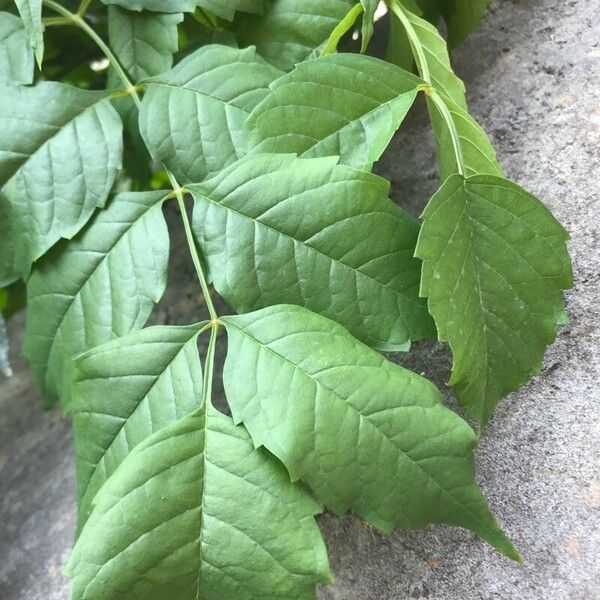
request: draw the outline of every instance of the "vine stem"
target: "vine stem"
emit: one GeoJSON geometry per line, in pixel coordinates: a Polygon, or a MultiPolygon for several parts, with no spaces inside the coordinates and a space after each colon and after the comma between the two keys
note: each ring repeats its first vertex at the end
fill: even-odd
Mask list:
{"type": "Polygon", "coordinates": [[[321,55],[326,55],[335,53],[337,51],[337,47],[342,37],[348,32],[364,9],[361,3],[356,3],[333,30],[326,45],[322,50],[321,55]]]}
{"type": "MultiPolygon", "coordinates": [[[[85,21],[79,13],[86,11],[89,5],[88,0],[83,0],[80,6],[78,14],[73,13],[53,0],[42,0],[43,4],[52,10],[61,15],[87,33],[105,55],[124,85],[128,94],[132,97],[138,108],[142,105],[137,89],[109,47],[102,39],[85,21]]],[[[183,190],[172,173],[164,167],[176,197],[184,228],[186,239],[202,291],[205,299],[212,324],[218,324],[218,316],[210,294],[209,288],[199,255],[187,213],[183,196],[183,190]]]]}
{"type": "Polygon", "coordinates": [[[456,160],[457,170],[460,175],[465,176],[464,160],[460,143],[460,137],[454,121],[446,103],[435,86],[431,76],[424,52],[414,28],[407,15],[403,6],[396,0],[392,0],[388,3],[390,9],[400,21],[406,31],[411,47],[417,68],[421,77],[427,85],[420,86],[420,89],[430,98],[446,124],[450,135],[456,160]]]}

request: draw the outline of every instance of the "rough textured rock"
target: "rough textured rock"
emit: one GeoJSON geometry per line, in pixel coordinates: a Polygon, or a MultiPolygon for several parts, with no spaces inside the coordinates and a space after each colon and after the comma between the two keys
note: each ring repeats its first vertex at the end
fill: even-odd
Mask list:
{"type": "MultiPolygon", "coordinates": [[[[319,591],[320,600],[471,599],[582,600],[600,596],[600,496],[598,407],[600,402],[600,261],[599,256],[600,204],[598,149],[600,144],[599,29],[596,16],[600,13],[600,0],[506,0],[493,6],[482,28],[455,53],[456,69],[467,82],[471,110],[491,135],[508,176],[542,197],[571,233],[576,285],[567,300],[571,320],[548,353],[542,375],[501,404],[480,445],[477,474],[495,512],[524,555],[524,565],[512,564],[466,532],[445,527],[380,536],[351,516],[337,520],[327,515],[321,519],[337,578],[336,584],[319,591]]],[[[25,364],[17,355],[23,323],[19,317],[11,322],[13,379],[0,381],[0,599],[7,600],[66,600],[69,588],[59,572],[68,554],[75,518],[73,463],[69,426],[58,415],[42,412],[25,364]]],[[[437,185],[433,143],[422,143],[428,125],[421,109],[404,128],[377,169],[392,180],[395,199],[417,212],[437,185]]],[[[165,323],[198,317],[200,310],[194,288],[181,285],[163,302],[154,319],[165,323]]],[[[409,366],[434,377],[441,387],[448,373],[449,361],[446,350],[430,343],[418,346],[409,366]]],[[[171,277],[184,282],[191,271],[188,263],[176,257],[171,277]]]]}

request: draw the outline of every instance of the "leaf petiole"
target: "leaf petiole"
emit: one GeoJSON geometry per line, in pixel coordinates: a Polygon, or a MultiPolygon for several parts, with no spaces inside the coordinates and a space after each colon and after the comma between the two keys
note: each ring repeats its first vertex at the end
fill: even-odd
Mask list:
{"type": "Polygon", "coordinates": [[[326,55],[335,53],[337,51],[337,47],[341,39],[350,29],[354,24],[359,15],[362,14],[364,9],[360,2],[355,5],[349,11],[333,30],[326,44],[321,53],[321,55],[326,55]]]}

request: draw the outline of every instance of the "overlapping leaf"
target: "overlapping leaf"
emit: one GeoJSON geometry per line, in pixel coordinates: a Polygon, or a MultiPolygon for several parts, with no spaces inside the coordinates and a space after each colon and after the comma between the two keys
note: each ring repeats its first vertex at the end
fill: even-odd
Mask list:
{"type": "Polygon", "coordinates": [[[450,118],[453,131],[450,130],[448,122],[440,112],[439,108],[429,96],[427,100],[427,104],[435,139],[439,165],[440,177],[442,182],[451,175],[459,172],[456,154],[457,150],[461,157],[460,168],[464,169],[464,175],[469,176],[479,174],[486,174],[502,176],[502,170],[496,158],[496,153],[486,133],[468,113],[444,95],[437,95],[445,107],[444,111],[450,118]],[[454,147],[453,135],[456,135],[457,148],[454,147]]]}
{"type": "Polygon", "coordinates": [[[94,496],[132,449],[153,433],[192,412],[200,403],[202,388],[201,368],[197,347],[197,338],[202,324],[185,327],[151,327],[107,343],[80,356],[75,362],[71,401],[68,409],[73,416],[79,504],[79,530],[89,516],[94,496]]]}
{"type": "Polygon", "coordinates": [[[359,338],[376,347],[391,350],[405,349],[408,341],[425,337],[434,333],[425,305],[417,293],[421,265],[413,256],[418,223],[388,199],[388,184],[377,176],[336,164],[337,158],[300,159],[293,156],[272,154],[247,156],[203,184],[188,186],[195,198],[194,230],[211,272],[215,288],[238,313],[278,303],[290,303],[302,305],[340,322],[359,338]]]}
{"type": "Polygon", "coordinates": [[[464,110],[466,110],[465,88],[463,83],[454,73],[451,66],[446,43],[439,33],[435,26],[407,9],[400,2],[396,1],[392,5],[392,10],[394,14],[400,21],[404,28],[412,46],[418,68],[422,78],[448,97],[457,105],[464,110]]]}
{"type": "Polygon", "coordinates": [[[228,353],[223,376],[226,393],[235,423],[243,422],[256,445],[263,445],[283,462],[293,479],[302,478],[333,511],[340,514],[350,508],[382,530],[389,531],[395,526],[419,528],[430,522],[443,522],[471,529],[508,557],[518,558],[518,554],[495,521],[473,477],[473,451],[477,437],[466,423],[441,403],[439,391],[429,381],[391,362],[357,341],[342,327],[301,307],[275,306],[250,314],[223,318],[228,334],[228,353]]]}
{"type": "Polygon", "coordinates": [[[122,145],[122,124],[108,98],[109,92],[84,91],[68,85],[51,82],[44,82],[32,87],[0,87],[0,185],[5,184],[0,193],[0,231],[3,241],[0,251],[0,286],[28,274],[31,263],[42,255],[62,237],[69,238],[76,234],[87,221],[96,207],[104,204],[121,165],[122,145]]]}
{"type": "Polygon", "coordinates": [[[343,18],[355,2],[351,0],[279,0],[266,3],[262,16],[238,14],[234,22],[234,30],[241,45],[245,46],[254,45],[261,56],[280,69],[287,71],[304,60],[321,44],[327,39],[334,28],[343,18]]]}
{"type": "Polygon", "coordinates": [[[86,228],[72,242],[60,244],[38,263],[28,283],[27,324],[24,352],[29,359],[35,376],[45,396],[52,402],[58,395],[64,403],[68,398],[71,360],[75,355],[143,326],[149,315],[154,302],[159,300],[164,290],[169,249],[169,239],[161,208],[166,192],[122,193],[114,197],[106,209],[97,213],[86,228]]]}
{"type": "Polygon", "coordinates": [[[38,64],[41,69],[44,51],[43,26],[42,19],[42,0],[14,0],[21,18],[29,41],[29,45],[33,50],[38,64]]]}
{"type": "Polygon", "coordinates": [[[281,74],[258,56],[252,47],[242,50],[219,45],[209,45],[201,48],[177,64],[172,70],[149,80],[140,112],[140,130],[153,157],[162,162],[173,172],[180,182],[198,182],[236,160],[246,152],[248,133],[243,125],[250,112],[267,94],[267,85],[281,74]]]}
{"type": "Polygon", "coordinates": [[[138,13],[122,9],[117,6],[110,6],[108,12],[108,25],[109,41],[112,49],[122,65],[135,82],[164,72],[171,68],[173,61],[173,54],[178,50],[177,26],[183,19],[182,13],[163,14],[146,12],[138,13]]]}
{"type": "Polygon", "coordinates": [[[22,20],[8,12],[0,12],[0,84],[30,84],[33,80],[33,73],[34,67],[33,50],[29,43],[22,20]]]}
{"type": "Polygon", "coordinates": [[[262,12],[264,0],[101,0],[108,5],[117,5],[123,8],[133,11],[151,11],[161,13],[170,13],[193,12],[199,7],[205,9],[218,16],[231,21],[237,11],[243,11],[260,14],[262,12]]]}
{"type": "Polygon", "coordinates": [[[325,547],[313,516],[321,510],[319,506],[300,484],[291,484],[285,469],[263,450],[255,450],[246,431],[209,405],[148,438],[133,450],[97,495],[93,511],[76,544],[66,572],[73,579],[72,596],[73,600],[113,600],[118,597],[133,600],[246,600],[253,597],[274,600],[315,600],[314,583],[331,581],[325,547]]]}
{"type": "Polygon", "coordinates": [[[500,398],[524,383],[539,370],[546,346],[555,339],[557,318],[564,310],[561,291],[572,284],[571,268],[566,246],[567,234],[540,201],[514,184],[500,177],[476,176],[465,179],[456,175],[447,180],[425,209],[416,253],[423,261],[421,293],[429,298],[429,308],[436,321],[440,339],[450,343],[454,356],[451,384],[455,386],[458,398],[472,416],[483,424],[487,422],[500,398]]]}
{"type": "Polygon", "coordinates": [[[301,63],[290,73],[274,81],[270,86],[270,93],[252,112],[246,125],[253,130],[254,152],[293,152],[305,157],[339,155],[342,163],[369,170],[374,162],[380,157],[414,101],[420,80],[411,74],[381,60],[357,54],[336,54],[301,63]]]}

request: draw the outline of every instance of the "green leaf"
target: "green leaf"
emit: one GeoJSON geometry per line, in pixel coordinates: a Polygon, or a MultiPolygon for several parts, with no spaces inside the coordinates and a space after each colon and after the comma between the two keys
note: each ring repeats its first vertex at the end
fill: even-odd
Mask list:
{"type": "Polygon", "coordinates": [[[300,307],[276,305],[251,314],[222,318],[228,333],[228,351],[223,377],[225,389],[235,423],[244,423],[256,446],[264,446],[281,460],[294,480],[302,478],[332,511],[339,514],[351,509],[385,533],[395,526],[420,528],[429,523],[447,523],[467,528],[475,532],[501,552],[516,560],[518,553],[495,521],[481,492],[474,482],[473,453],[477,437],[465,422],[442,404],[440,394],[431,382],[391,362],[356,340],[342,326],[300,307]]]}
{"type": "Polygon", "coordinates": [[[370,170],[374,162],[378,160],[415,100],[420,80],[411,74],[376,58],[353,54],[334,54],[299,64],[292,72],[274,81],[270,86],[270,94],[253,110],[246,125],[253,130],[254,152],[291,152],[307,157],[339,155],[342,163],[358,168],[370,170]]]}
{"type": "Polygon", "coordinates": [[[44,46],[42,16],[42,0],[14,0],[22,20],[29,42],[30,47],[33,49],[38,65],[41,70],[44,51],[44,46]]]}
{"type": "Polygon", "coordinates": [[[453,139],[454,132],[461,158],[460,168],[464,169],[465,175],[487,174],[501,176],[503,172],[497,160],[495,151],[486,133],[467,112],[445,96],[439,95],[440,99],[444,104],[443,112],[449,116],[453,132],[449,128],[448,123],[431,97],[427,97],[427,104],[436,143],[440,174],[440,178],[442,182],[459,171],[453,139]]]}
{"type": "Polygon", "coordinates": [[[139,193],[124,193],[116,195],[105,210],[98,212],[83,231],[72,242],[60,244],[37,264],[28,283],[27,318],[24,352],[31,362],[32,370],[45,397],[51,402],[58,396],[66,404],[71,380],[71,359],[82,352],[142,327],[150,314],[153,304],[159,300],[165,288],[169,245],[168,233],[161,210],[166,191],[139,193]]]}
{"type": "Polygon", "coordinates": [[[61,238],[71,238],[86,223],[96,207],[103,206],[121,165],[122,147],[122,127],[120,119],[108,99],[109,92],[84,91],[68,85],[52,82],[44,82],[32,87],[0,87],[0,186],[6,182],[0,193],[0,234],[4,242],[0,247],[0,286],[28,275],[31,263],[43,255],[61,238]]]}
{"type": "Polygon", "coordinates": [[[234,22],[234,31],[241,46],[254,45],[261,56],[280,69],[287,71],[307,58],[313,50],[325,41],[338,23],[342,20],[354,3],[354,0],[278,0],[267,3],[262,16],[238,14],[234,22]]]}
{"type": "Polygon", "coordinates": [[[376,10],[379,4],[379,0],[360,0],[364,10],[361,28],[361,52],[365,52],[374,33],[374,26],[373,24],[376,10]]]}
{"type": "Polygon", "coordinates": [[[387,198],[389,183],[372,174],[336,164],[337,158],[299,159],[289,155],[254,155],[243,159],[202,184],[188,186],[195,199],[193,227],[203,255],[209,266],[215,288],[238,313],[274,304],[285,303],[302,305],[342,323],[357,337],[382,350],[405,350],[409,341],[434,335],[433,327],[424,303],[417,294],[421,264],[412,257],[419,224],[387,198]]]}
{"type": "Polygon", "coordinates": [[[401,22],[411,43],[417,64],[420,70],[421,77],[435,88],[450,98],[454,103],[465,111],[467,109],[464,84],[454,73],[452,69],[446,43],[439,33],[435,26],[410,11],[396,0],[391,6],[393,13],[401,22]]]}
{"type": "Polygon", "coordinates": [[[27,35],[22,20],[16,16],[6,12],[0,12],[0,84],[32,84],[34,70],[33,51],[28,41],[27,35]]]}
{"type": "Polygon", "coordinates": [[[240,49],[217,45],[209,45],[201,48],[181,61],[171,70],[147,81],[148,85],[140,112],[140,130],[153,158],[164,163],[174,174],[180,182],[200,182],[208,175],[216,173],[246,153],[248,133],[243,125],[251,110],[267,95],[267,85],[281,74],[257,55],[254,48],[240,49]]]}
{"type": "Polygon", "coordinates": [[[148,328],[94,348],[76,359],[69,411],[73,415],[79,506],[79,530],[89,517],[93,498],[103,485],[134,447],[152,434],[193,411],[200,404],[202,389],[201,367],[197,347],[197,338],[203,323],[185,327],[165,326],[148,328]]]}
{"type": "Polygon", "coordinates": [[[487,422],[500,398],[526,382],[539,371],[545,349],[555,338],[557,317],[563,310],[562,290],[572,285],[571,267],[566,247],[567,233],[538,199],[505,179],[492,176],[463,177],[456,175],[446,181],[425,209],[416,255],[423,260],[421,294],[429,298],[429,308],[436,321],[440,340],[450,342],[454,357],[451,381],[459,399],[470,415],[483,425],[487,422]]]}
{"type": "Polygon", "coordinates": [[[237,11],[243,11],[260,14],[262,11],[264,0],[101,0],[108,5],[117,5],[132,11],[150,11],[162,13],[170,13],[193,12],[199,7],[208,10],[217,16],[225,19],[231,21],[237,11]]]}
{"type": "Polygon", "coordinates": [[[183,13],[163,14],[151,13],[147,12],[137,13],[122,9],[116,6],[110,6],[108,12],[108,31],[110,46],[122,65],[132,78],[134,82],[162,73],[171,68],[173,61],[173,54],[178,50],[177,25],[183,21],[183,13]]]}
{"type": "Polygon", "coordinates": [[[446,23],[448,34],[448,42],[451,47],[454,47],[461,43],[466,37],[476,30],[482,19],[491,0],[445,0],[440,2],[440,9],[446,23]]]}
{"type": "Polygon", "coordinates": [[[245,430],[209,406],[154,434],[133,450],[97,495],[93,511],[74,548],[65,573],[73,579],[72,600],[114,600],[121,597],[130,600],[247,600],[254,597],[275,600],[314,600],[314,583],[331,581],[325,547],[313,515],[321,511],[319,506],[300,484],[291,484],[285,469],[263,450],[255,450],[245,430]]]}

